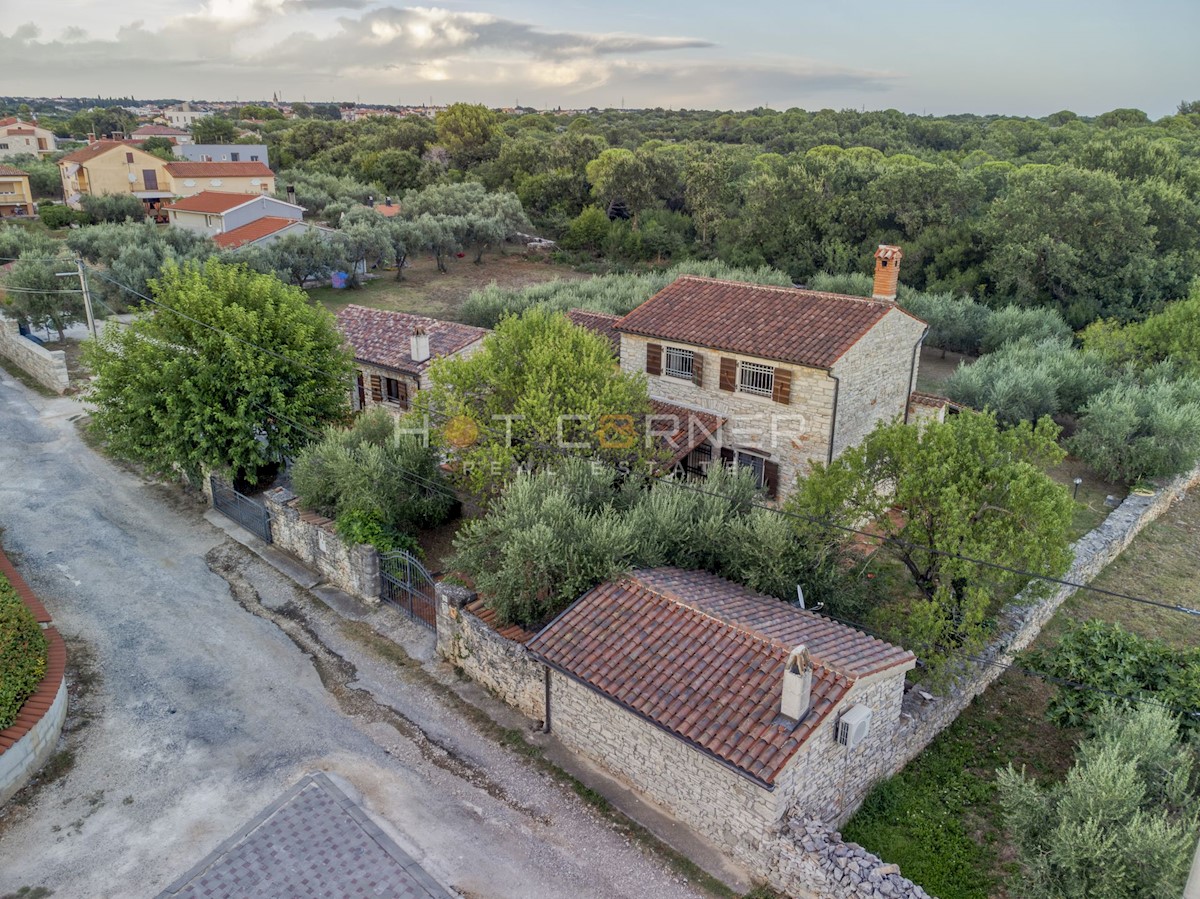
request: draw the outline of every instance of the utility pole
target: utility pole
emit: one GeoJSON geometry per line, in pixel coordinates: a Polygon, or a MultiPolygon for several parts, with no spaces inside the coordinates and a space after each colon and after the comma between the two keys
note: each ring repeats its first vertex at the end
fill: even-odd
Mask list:
{"type": "Polygon", "coordinates": [[[1189,876],[1184,889],[1183,899],[1200,899],[1200,843],[1198,843],[1189,876]]]}
{"type": "Polygon", "coordinates": [[[84,304],[87,326],[94,339],[98,338],[98,334],[93,309],[89,286],[86,274],[86,270],[82,256],[76,255],[75,259],[76,267],[76,272],[55,273],[57,277],[78,277],[80,282],[80,291],[84,304]]]}

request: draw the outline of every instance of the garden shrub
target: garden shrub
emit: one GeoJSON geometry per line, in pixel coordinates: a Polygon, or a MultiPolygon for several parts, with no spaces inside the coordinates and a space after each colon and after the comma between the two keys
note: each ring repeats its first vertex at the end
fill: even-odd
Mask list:
{"type": "Polygon", "coordinates": [[[91,218],[88,214],[65,205],[39,203],[38,214],[40,219],[48,228],[57,229],[66,227],[74,223],[81,224],[90,222],[91,218]]]}
{"type": "Polygon", "coordinates": [[[982,336],[980,349],[983,354],[991,353],[1012,342],[1025,339],[1036,341],[1053,340],[1071,340],[1072,330],[1055,310],[1044,308],[1027,308],[1010,305],[993,311],[987,319],[982,336]]]}
{"type": "Polygon", "coordinates": [[[25,701],[35,692],[45,675],[48,661],[48,640],[32,612],[26,607],[10,583],[0,574],[0,731],[12,724],[25,701]]]}
{"type": "Polygon", "coordinates": [[[946,351],[975,355],[979,355],[993,311],[965,296],[956,296],[946,293],[931,294],[900,290],[900,305],[929,324],[929,331],[924,345],[946,351]]]}

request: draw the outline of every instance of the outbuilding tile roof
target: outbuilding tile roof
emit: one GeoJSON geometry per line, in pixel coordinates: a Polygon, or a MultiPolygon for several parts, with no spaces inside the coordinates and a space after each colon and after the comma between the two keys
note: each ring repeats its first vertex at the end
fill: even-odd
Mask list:
{"type": "Polygon", "coordinates": [[[257,195],[244,193],[205,190],[190,197],[179,199],[166,208],[182,211],[215,214],[223,213],[257,199],[257,195]]]}
{"type": "Polygon", "coordinates": [[[807,738],[827,719],[858,678],[893,668],[907,669],[916,661],[909,652],[815,614],[791,606],[705,572],[664,568],[638,571],[589,591],[526,645],[543,662],[768,788],[807,738]],[[808,648],[814,663],[809,713],[797,724],[779,715],[784,669],[789,652],[801,643],[808,648]]]}
{"type": "Polygon", "coordinates": [[[198,177],[202,178],[233,177],[251,177],[270,178],[274,177],[273,172],[262,162],[185,162],[166,163],[165,170],[173,177],[198,177]]]}
{"type": "Polygon", "coordinates": [[[485,336],[489,331],[477,327],[405,313],[349,305],[338,312],[336,316],[339,329],[353,350],[356,361],[388,368],[416,376],[423,372],[433,359],[457,353],[485,336]],[[410,337],[418,327],[423,328],[429,337],[431,358],[418,364],[412,360],[410,337]]]}
{"type": "Polygon", "coordinates": [[[727,419],[717,413],[699,410],[651,397],[650,402],[653,417],[650,423],[658,443],[668,455],[667,465],[675,465],[702,443],[716,439],[727,419]]]}
{"type": "Polygon", "coordinates": [[[564,314],[573,324],[594,332],[606,339],[618,355],[620,350],[620,335],[616,328],[616,324],[620,320],[621,316],[580,309],[571,309],[564,314]]]}
{"type": "Polygon", "coordinates": [[[767,286],[695,276],[682,276],[616,322],[617,331],[807,366],[828,369],[891,310],[910,315],[894,303],[787,287],[767,286]]]}
{"type": "Polygon", "coordinates": [[[289,226],[298,224],[297,220],[273,216],[265,216],[237,228],[215,235],[214,240],[217,245],[224,249],[232,249],[273,234],[289,226]]]}

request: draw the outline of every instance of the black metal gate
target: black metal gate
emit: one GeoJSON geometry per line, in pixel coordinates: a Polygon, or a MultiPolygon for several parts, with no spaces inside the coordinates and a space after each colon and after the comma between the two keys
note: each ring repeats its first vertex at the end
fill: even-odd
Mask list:
{"type": "Polygon", "coordinates": [[[436,631],[436,596],[433,578],[425,567],[413,556],[404,549],[380,555],[381,598],[397,606],[415,621],[436,631]]]}
{"type": "Polygon", "coordinates": [[[265,506],[238,492],[232,486],[212,475],[210,481],[214,508],[269,544],[273,541],[269,513],[265,506]]]}

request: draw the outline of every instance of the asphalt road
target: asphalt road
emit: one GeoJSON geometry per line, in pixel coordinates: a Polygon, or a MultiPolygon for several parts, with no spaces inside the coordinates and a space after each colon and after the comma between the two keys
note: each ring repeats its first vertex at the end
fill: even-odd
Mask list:
{"type": "MultiPolygon", "coordinates": [[[[387,661],[351,638],[343,619],[203,520],[203,508],[171,489],[150,483],[86,447],[73,420],[84,410],[72,399],[42,399],[0,371],[0,523],[4,548],[52,613],[80,667],[66,745],[75,755],[67,773],[0,811],[0,896],[25,887],[49,887],[55,897],[152,897],[309,772],[326,771],[358,792],[362,803],[395,841],[441,883],[468,897],[687,897],[705,895],[561,786],[489,737],[405,664],[387,661]]],[[[369,622],[427,649],[410,624],[370,617],[369,622]]]]}

